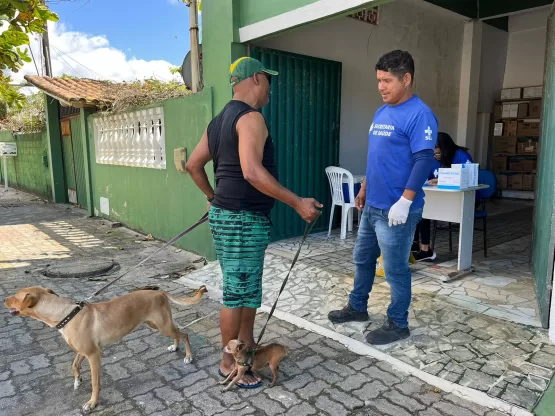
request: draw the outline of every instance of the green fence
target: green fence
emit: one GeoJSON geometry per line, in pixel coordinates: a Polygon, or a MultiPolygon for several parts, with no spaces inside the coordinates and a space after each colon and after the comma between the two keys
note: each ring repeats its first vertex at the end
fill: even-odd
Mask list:
{"type": "MultiPolygon", "coordinates": [[[[15,136],[10,132],[4,131],[0,131],[0,142],[11,141],[15,141],[17,145],[18,156],[7,158],[8,176],[8,184],[10,188],[14,188],[38,195],[44,198],[51,199],[51,180],[47,154],[48,144],[47,135],[46,131],[37,133],[17,134],[15,136]]],[[[3,161],[0,157],[0,176],[4,184],[4,172],[3,161]]]]}

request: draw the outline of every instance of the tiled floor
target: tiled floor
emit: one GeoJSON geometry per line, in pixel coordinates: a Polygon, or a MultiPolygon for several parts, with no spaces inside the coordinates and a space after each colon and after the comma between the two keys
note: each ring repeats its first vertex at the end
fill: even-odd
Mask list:
{"type": "MultiPolygon", "coordinates": [[[[489,203],[487,209],[489,216],[487,223],[487,229],[488,247],[494,247],[513,240],[530,235],[532,232],[533,206],[528,206],[523,202],[506,201],[502,202],[489,203]]],[[[449,233],[446,231],[438,231],[435,249],[438,256],[438,261],[446,261],[456,259],[458,248],[458,240],[459,236],[458,231],[453,232],[452,240],[453,244],[453,251],[449,251],[449,233]]],[[[483,225],[482,220],[478,220],[475,224],[474,240],[473,244],[474,250],[477,254],[483,253],[484,246],[483,225]]],[[[441,227],[446,224],[440,224],[441,227]]]]}
{"type": "Polygon", "coordinates": [[[541,326],[535,298],[535,292],[534,283],[530,269],[531,235],[491,248],[488,258],[478,255],[473,265],[474,271],[464,278],[450,282],[442,282],[440,278],[455,270],[455,261],[448,262],[437,265],[430,265],[420,264],[415,267],[419,269],[413,275],[413,289],[416,293],[421,290],[444,297],[446,301],[458,306],[498,318],[527,325],[541,326]]]}
{"type": "MultiPolygon", "coordinates": [[[[412,335],[409,339],[381,348],[387,353],[425,371],[453,382],[479,390],[530,410],[548,384],[555,370],[555,346],[548,340],[546,331],[537,327],[539,323],[534,300],[533,283],[528,266],[530,240],[527,236],[516,240],[495,233],[495,227],[490,227],[491,238],[505,243],[491,248],[489,257],[485,261],[477,254],[474,274],[446,284],[429,275],[449,270],[450,263],[439,265],[420,264],[413,266],[413,300],[409,316],[412,335]]],[[[352,255],[355,239],[353,234],[341,242],[335,232],[330,239],[325,233],[310,236],[278,305],[279,310],[287,312],[361,341],[365,340],[365,334],[383,322],[390,298],[389,285],[381,278],[376,278],[369,303],[371,322],[333,326],[326,317],[329,311],[344,306],[353,284],[354,269],[352,255]]],[[[299,238],[273,243],[267,253],[263,284],[265,305],[272,305],[299,244],[299,238]]],[[[221,274],[218,262],[210,264],[189,277],[221,288],[221,274]]],[[[523,215],[514,215],[524,208],[517,205],[517,211],[512,211],[505,206],[490,221],[496,220],[506,228],[515,229],[507,220],[523,215]]]]}

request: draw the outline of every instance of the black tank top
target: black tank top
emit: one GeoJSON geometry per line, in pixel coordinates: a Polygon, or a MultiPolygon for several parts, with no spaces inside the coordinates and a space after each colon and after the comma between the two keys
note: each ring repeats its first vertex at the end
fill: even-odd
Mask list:
{"type": "MultiPolygon", "coordinates": [[[[209,150],[213,158],[216,185],[214,201],[211,203],[216,207],[232,211],[239,211],[244,210],[252,212],[257,212],[268,215],[275,204],[275,200],[259,191],[248,182],[244,178],[240,163],[238,144],[238,135],[236,129],[237,122],[244,115],[257,110],[242,101],[232,100],[224,108],[210,123],[207,130],[209,150]]],[[[277,169],[275,161],[275,150],[272,138],[268,135],[264,147],[262,165],[277,179],[277,169]]]]}

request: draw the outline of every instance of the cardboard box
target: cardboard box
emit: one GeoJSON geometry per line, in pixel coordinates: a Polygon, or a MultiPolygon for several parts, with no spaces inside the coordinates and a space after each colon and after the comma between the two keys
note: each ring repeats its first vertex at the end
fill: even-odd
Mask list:
{"type": "Polygon", "coordinates": [[[518,121],[514,120],[510,120],[512,121],[505,121],[504,124],[504,135],[507,136],[517,136],[518,130],[518,121]]]}
{"type": "Polygon", "coordinates": [[[454,167],[450,168],[440,168],[439,171],[438,184],[438,188],[443,189],[465,189],[469,187],[469,176],[470,170],[465,168],[457,168],[454,167]]]}
{"type": "Polygon", "coordinates": [[[516,174],[508,176],[508,189],[510,189],[521,190],[523,186],[523,175],[521,174],[516,174]]]}
{"type": "Polygon", "coordinates": [[[523,89],[523,93],[522,98],[541,98],[543,95],[543,86],[537,86],[533,87],[527,87],[523,89]]]}
{"type": "Polygon", "coordinates": [[[510,113],[511,105],[509,104],[504,104],[502,107],[502,117],[503,119],[510,118],[510,113]]]}
{"type": "Polygon", "coordinates": [[[499,104],[495,104],[494,107],[494,120],[500,120],[503,116],[503,105],[499,104]]]}
{"type": "Polygon", "coordinates": [[[509,170],[517,172],[536,172],[536,160],[534,159],[519,158],[513,158],[509,159],[509,170]]]}
{"type": "Polygon", "coordinates": [[[468,187],[471,187],[478,186],[479,164],[475,163],[466,163],[464,164],[454,164],[453,163],[452,168],[459,169],[463,169],[468,170],[468,187]]]}
{"type": "Polygon", "coordinates": [[[529,139],[526,141],[522,141],[518,142],[517,147],[517,153],[520,154],[538,154],[539,144],[539,142],[535,140],[529,139]]]}
{"type": "Polygon", "coordinates": [[[522,95],[522,88],[509,88],[507,89],[502,89],[501,92],[501,100],[520,99],[522,95]]]}
{"type": "Polygon", "coordinates": [[[498,174],[496,175],[497,181],[497,188],[500,189],[507,189],[508,187],[508,176],[504,174],[498,174]]]}
{"type": "Polygon", "coordinates": [[[517,136],[510,137],[504,136],[506,137],[496,137],[494,140],[494,153],[504,153],[515,154],[517,146],[517,136]]]}
{"type": "Polygon", "coordinates": [[[528,118],[539,118],[541,117],[542,109],[542,100],[532,100],[534,101],[530,101],[528,118]]]}
{"type": "Polygon", "coordinates": [[[505,156],[496,156],[494,157],[493,158],[492,167],[494,171],[505,171],[507,170],[507,166],[508,158],[505,156]]]}
{"type": "Polygon", "coordinates": [[[516,118],[518,117],[519,109],[520,104],[511,104],[510,107],[510,118],[516,118]]]}
{"type": "Polygon", "coordinates": [[[535,189],[536,179],[536,175],[534,174],[525,174],[527,175],[523,175],[523,179],[522,190],[527,190],[532,191],[535,189]]]}
{"type": "Polygon", "coordinates": [[[503,136],[503,123],[495,123],[494,126],[494,136],[503,136]]]}
{"type": "Polygon", "coordinates": [[[521,121],[519,122],[518,123],[518,127],[517,132],[518,136],[526,136],[539,137],[540,135],[540,123],[538,122],[527,122],[521,121]]]}
{"type": "Polygon", "coordinates": [[[520,103],[518,104],[517,117],[520,118],[527,118],[529,113],[529,104],[527,103],[520,103]]]}

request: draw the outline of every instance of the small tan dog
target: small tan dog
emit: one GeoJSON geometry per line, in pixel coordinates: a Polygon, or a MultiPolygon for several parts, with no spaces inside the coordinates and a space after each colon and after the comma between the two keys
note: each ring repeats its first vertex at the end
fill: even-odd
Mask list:
{"type": "MultiPolygon", "coordinates": [[[[273,378],[271,385],[273,387],[277,380],[278,376],[279,364],[288,353],[290,348],[276,343],[272,343],[264,346],[259,346],[256,351],[250,370],[254,376],[259,378],[255,371],[259,370],[268,364],[272,372],[273,378]]],[[[231,340],[224,349],[225,353],[230,353],[234,357],[236,364],[234,370],[229,374],[225,380],[218,384],[225,384],[232,380],[222,391],[227,391],[242,378],[249,369],[249,365],[245,365],[248,361],[251,353],[248,351],[247,344],[238,340],[231,340]]]]}
{"type": "MultiPolygon", "coordinates": [[[[164,291],[141,290],[119,297],[107,302],[86,304],[60,331],[66,342],[77,354],[72,366],[74,379],[74,390],[81,384],[80,369],[82,361],[87,358],[90,363],[92,391],[91,399],[83,406],[83,411],[88,412],[97,405],[100,391],[100,374],[102,347],[116,342],[133,331],[138,326],[143,322],[164,335],[175,339],[174,344],[167,349],[171,352],[177,351],[181,339],[184,343],[186,352],[184,362],[188,365],[192,360],[191,348],[187,333],[181,332],[173,321],[169,301],[181,305],[197,304],[207,290],[203,285],[192,298],[177,298],[164,291]]],[[[30,287],[21,290],[6,299],[4,306],[9,308],[12,316],[24,315],[41,321],[54,328],[78,306],[73,300],[57,296],[51,289],[40,287],[30,287]]]]}

